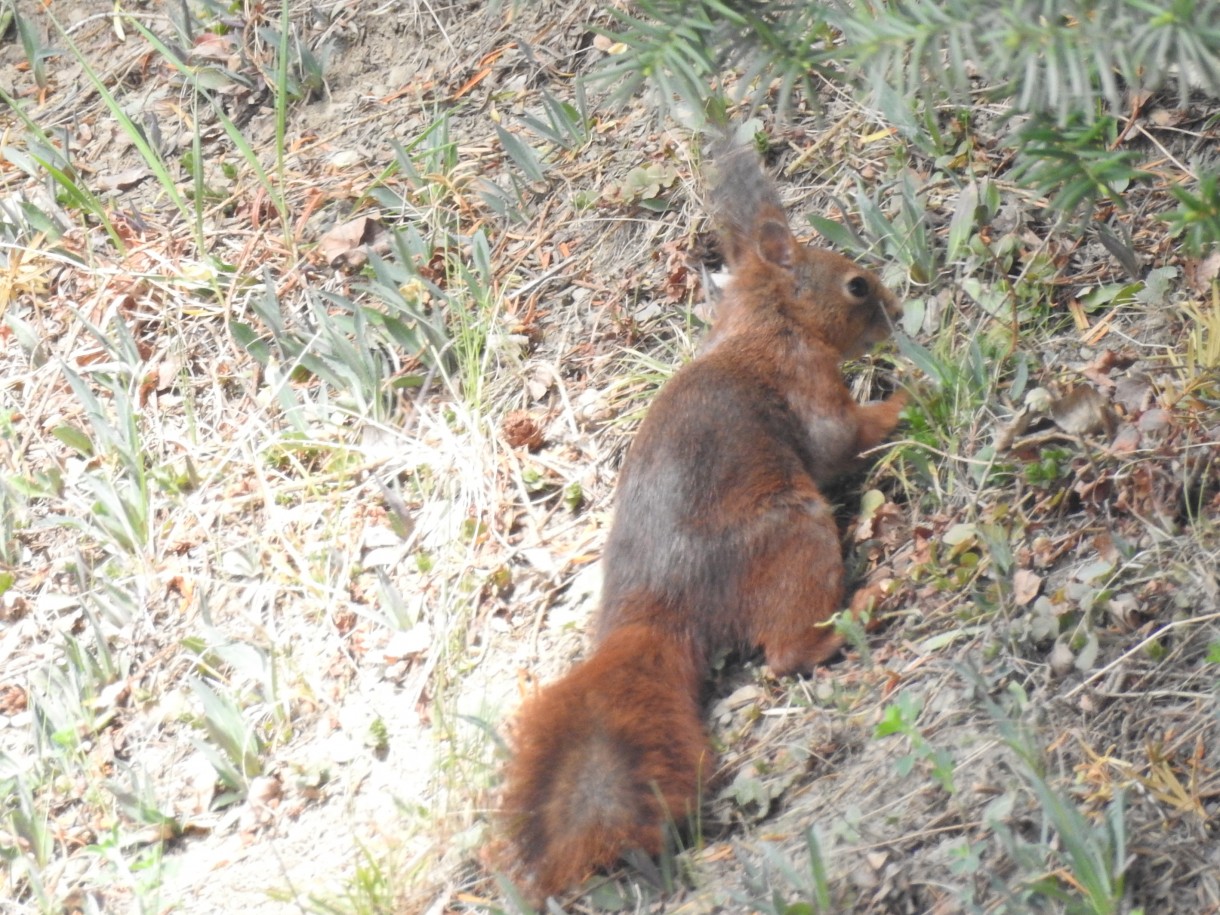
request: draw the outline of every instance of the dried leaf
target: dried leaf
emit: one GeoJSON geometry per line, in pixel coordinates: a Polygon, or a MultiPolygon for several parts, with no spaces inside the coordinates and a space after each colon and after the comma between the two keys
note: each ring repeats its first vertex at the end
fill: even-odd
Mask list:
{"type": "Polygon", "coordinates": [[[206,31],[197,35],[190,50],[190,57],[193,62],[205,61],[220,62],[226,62],[234,52],[234,40],[230,36],[214,32],[206,31]]]}
{"type": "Polygon", "coordinates": [[[319,238],[318,247],[328,265],[335,266],[341,261],[351,264],[354,257],[363,260],[364,255],[361,246],[372,243],[378,227],[376,220],[366,216],[362,216],[337,226],[319,238]]]}
{"type": "Polygon", "coordinates": [[[28,706],[28,696],[22,687],[15,685],[7,685],[0,688],[0,716],[11,717],[25,711],[28,706]]]}
{"type": "Polygon", "coordinates": [[[1112,410],[1106,398],[1094,387],[1087,385],[1079,385],[1070,389],[1061,396],[1052,401],[1050,408],[1051,417],[1057,426],[1068,434],[1080,436],[1104,432],[1112,432],[1114,425],[1114,418],[1112,410]]]}
{"type": "Polygon", "coordinates": [[[1132,631],[1140,625],[1139,603],[1133,595],[1126,593],[1114,595],[1107,603],[1107,609],[1114,622],[1124,631],[1132,631]]]}
{"type": "Polygon", "coordinates": [[[1034,417],[1034,411],[1028,406],[1023,406],[1013,417],[1009,422],[999,427],[997,431],[994,445],[996,452],[1005,452],[1011,449],[1016,438],[1024,434],[1028,429],[1034,417]]]}
{"type": "Polygon", "coordinates": [[[1120,429],[1110,445],[1110,453],[1117,455],[1130,454],[1139,449],[1141,444],[1141,437],[1137,429],[1129,424],[1124,424],[1120,429]]]}
{"type": "Polygon", "coordinates": [[[1031,570],[1020,569],[1015,572],[1013,577],[1014,597],[1018,606],[1024,606],[1031,602],[1037,595],[1041,587],[1043,579],[1031,570]]]}
{"type": "Polygon", "coordinates": [[[180,355],[171,353],[158,363],[156,369],[156,389],[160,392],[166,391],[176,383],[182,368],[182,359],[180,355]]]}
{"type": "Polygon", "coordinates": [[[1185,109],[1170,109],[1158,106],[1147,113],[1148,122],[1159,128],[1167,128],[1176,127],[1187,121],[1190,113],[1185,109]]]}
{"type": "Polygon", "coordinates": [[[542,446],[544,439],[543,432],[537,420],[526,411],[516,410],[506,415],[501,425],[502,431],[506,441],[510,447],[517,448],[524,447],[531,451],[535,451],[542,446]]]}
{"type": "Polygon", "coordinates": [[[1172,415],[1166,409],[1154,408],[1142,413],[1137,422],[1137,427],[1141,435],[1159,437],[1165,435],[1170,428],[1172,420],[1172,415]]]}
{"type": "Polygon", "coordinates": [[[1136,361],[1136,356],[1130,352],[1117,352],[1108,348],[1101,351],[1091,362],[1080,369],[1081,373],[1100,388],[1108,390],[1114,387],[1115,383],[1110,374],[1116,369],[1125,369],[1136,361]]]}
{"type": "Polygon", "coordinates": [[[1189,261],[1186,266],[1185,275],[1188,285],[1197,293],[1205,293],[1220,276],[1220,249],[1199,260],[1189,261]]]}
{"type": "Polygon", "coordinates": [[[1136,414],[1149,408],[1155,399],[1156,392],[1149,377],[1142,373],[1132,373],[1124,376],[1117,381],[1114,388],[1114,402],[1129,414],[1136,414]]]}
{"type": "Polygon", "coordinates": [[[861,542],[871,539],[874,535],[874,519],[878,510],[884,505],[886,500],[884,495],[880,490],[872,489],[862,495],[855,535],[856,542],[861,542]]]}
{"type": "Polygon", "coordinates": [[[1059,677],[1064,676],[1072,671],[1075,663],[1075,657],[1066,640],[1061,638],[1054,643],[1049,660],[1049,665],[1054,676],[1059,677]]]}
{"type": "Polygon", "coordinates": [[[893,577],[884,577],[859,587],[852,597],[848,612],[852,616],[859,619],[868,614],[869,618],[865,626],[867,631],[875,631],[882,625],[883,620],[876,612],[878,608],[885,599],[896,591],[899,585],[893,577]]]}

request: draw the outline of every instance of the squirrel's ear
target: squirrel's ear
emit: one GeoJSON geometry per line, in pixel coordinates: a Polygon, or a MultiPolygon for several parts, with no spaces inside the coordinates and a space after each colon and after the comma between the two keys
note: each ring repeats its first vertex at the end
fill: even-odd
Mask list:
{"type": "Polygon", "coordinates": [[[787,224],[772,220],[768,220],[759,227],[757,245],[759,255],[768,263],[787,269],[792,267],[794,259],[794,248],[796,243],[787,224]]]}

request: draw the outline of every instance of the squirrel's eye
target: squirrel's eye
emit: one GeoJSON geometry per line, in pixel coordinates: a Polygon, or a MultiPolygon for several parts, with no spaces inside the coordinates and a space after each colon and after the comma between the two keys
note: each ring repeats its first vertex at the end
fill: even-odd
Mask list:
{"type": "Polygon", "coordinates": [[[848,292],[854,297],[860,299],[864,299],[870,292],[868,280],[863,276],[857,275],[847,281],[846,286],[848,292]]]}

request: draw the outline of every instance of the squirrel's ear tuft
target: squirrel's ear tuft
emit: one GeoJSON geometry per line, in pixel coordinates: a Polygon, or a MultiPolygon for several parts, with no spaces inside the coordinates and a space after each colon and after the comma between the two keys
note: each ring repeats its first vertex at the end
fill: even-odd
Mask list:
{"type": "Polygon", "coordinates": [[[773,265],[787,269],[793,267],[795,242],[788,225],[774,220],[767,220],[758,228],[757,247],[758,253],[763,260],[773,265]]]}

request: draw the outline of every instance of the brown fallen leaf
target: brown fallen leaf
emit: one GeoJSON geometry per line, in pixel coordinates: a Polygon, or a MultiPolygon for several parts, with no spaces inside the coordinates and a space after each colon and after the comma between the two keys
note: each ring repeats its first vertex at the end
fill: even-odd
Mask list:
{"type": "Polygon", "coordinates": [[[335,227],[321,236],[318,243],[318,247],[329,266],[336,266],[341,262],[352,264],[355,257],[362,263],[365,256],[361,246],[372,243],[379,228],[377,221],[367,216],[361,216],[335,227]]]}
{"type": "Polygon", "coordinates": [[[278,777],[274,775],[254,777],[250,782],[245,803],[239,819],[239,827],[244,841],[252,840],[252,833],[260,827],[269,825],[274,821],[276,809],[280,806],[283,793],[283,786],[278,777]]]}
{"type": "Polygon", "coordinates": [[[1201,259],[1192,259],[1187,262],[1185,272],[1185,277],[1189,286],[1197,293],[1204,293],[1208,292],[1213,282],[1220,278],[1220,251],[1215,251],[1201,259]]]}
{"type": "Polygon", "coordinates": [[[1132,594],[1120,593],[1111,598],[1107,603],[1107,612],[1122,631],[1129,632],[1133,631],[1141,624],[1142,620],[1139,601],[1132,594]]]}
{"type": "Polygon", "coordinates": [[[1145,374],[1139,372],[1126,374],[1116,382],[1113,395],[1115,405],[1119,406],[1129,414],[1135,414],[1150,408],[1156,397],[1156,391],[1150,378],[1145,374]]]}
{"type": "Polygon", "coordinates": [[[1037,595],[1041,587],[1043,580],[1038,574],[1026,569],[1019,569],[1014,572],[1013,580],[1014,596],[1017,606],[1024,606],[1031,602],[1037,595]]]}
{"type": "Polygon", "coordinates": [[[13,684],[0,686],[0,715],[11,717],[25,710],[28,706],[28,698],[24,689],[20,686],[13,684]]]}
{"type": "Polygon", "coordinates": [[[156,389],[160,392],[168,390],[178,382],[183,364],[182,356],[174,353],[169,353],[156,365],[156,389]]]}
{"type": "Polygon", "coordinates": [[[1007,452],[1012,448],[1015,440],[1026,432],[1034,419],[1035,413],[1030,407],[1024,406],[1016,413],[1010,421],[1000,426],[997,430],[994,446],[997,452],[1007,452]]]}
{"type": "Polygon", "coordinates": [[[1140,448],[1142,440],[1139,431],[1133,426],[1129,424],[1124,424],[1113,439],[1110,446],[1110,452],[1115,455],[1121,455],[1133,453],[1140,448]]]}
{"type": "Polygon", "coordinates": [[[1092,381],[1100,388],[1109,389],[1114,387],[1115,381],[1110,377],[1113,370],[1129,368],[1137,360],[1136,353],[1128,351],[1117,351],[1107,348],[1099,353],[1092,361],[1080,369],[1082,375],[1092,381]]]}
{"type": "Polygon", "coordinates": [[[502,422],[501,427],[506,440],[510,447],[517,448],[524,447],[530,451],[535,451],[542,446],[544,439],[544,434],[537,420],[525,411],[517,410],[509,413],[502,422]]]}
{"type": "Polygon", "coordinates": [[[1114,415],[1107,399],[1094,387],[1087,385],[1078,385],[1068,390],[1061,396],[1053,400],[1050,405],[1050,415],[1057,426],[1068,434],[1081,436],[1102,432],[1113,433],[1114,425],[1114,415]]]}

